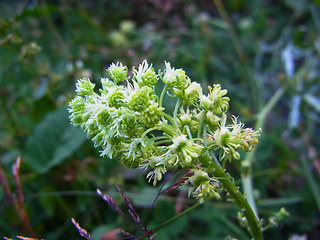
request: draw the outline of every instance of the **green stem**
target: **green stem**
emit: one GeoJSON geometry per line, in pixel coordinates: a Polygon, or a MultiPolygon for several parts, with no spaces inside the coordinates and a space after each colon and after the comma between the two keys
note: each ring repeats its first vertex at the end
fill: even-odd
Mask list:
{"type": "Polygon", "coordinates": [[[214,168],[214,172],[213,173],[215,177],[219,178],[219,181],[222,185],[233,198],[239,209],[241,209],[249,225],[249,229],[253,239],[257,240],[261,240],[264,238],[263,237],[259,220],[256,216],[247,200],[244,195],[240,192],[238,187],[231,181],[230,181],[228,176],[223,169],[219,166],[213,163],[211,158],[207,155],[203,155],[200,157],[200,161],[206,166],[214,168]]]}
{"type": "Polygon", "coordinates": [[[152,143],[156,146],[163,145],[164,144],[168,144],[172,143],[172,140],[168,139],[166,140],[158,141],[154,143],[152,143]]]}
{"type": "Polygon", "coordinates": [[[163,103],[164,96],[168,88],[168,85],[165,85],[161,93],[159,103],[159,108],[161,108],[163,103]]]}
{"type": "Polygon", "coordinates": [[[203,111],[201,116],[199,125],[197,134],[197,138],[200,138],[201,136],[203,126],[205,117],[206,115],[206,111],[203,111]]]}
{"type": "Polygon", "coordinates": [[[189,125],[185,125],[185,126],[189,139],[192,139],[193,138],[189,125]]]}
{"type": "Polygon", "coordinates": [[[141,136],[142,139],[149,133],[155,130],[159,130],[159,127],[152,127],[154,128],[150,128],[145,131],[141,136]]]}
{"type": "MultiPolygon", "coordinates": [[[[188,208],[182,212],[176,215],[160,225],[149,231],[150,232],[155,233],[157,232],[168,225],[182,217],[188,213],[195,209],[201,205],[200,203],[197,203],[192,206],[188,208]]],[[[143,235],[136,239],[138,240],[141,240],[147,237],[145,233],[144,235],[143,235]]]]}
{"type": "Polygon", "coordinates": [[[158,137],[153,137],[152,140],[156,142],[157,141],[167,139],[169,138],[166,136],[156,136],[158,137]]]}
{"type": "Polygon", "coordinates": [[[204,124],[203,129],[203,143],[206,147],[207,143],[207,124],[204,124]]]}
{"type": "Polygon", "coordinates": [[[162,122],[161,125],[158,126],[158,129],[163,131],[167,133],[169,135],[173,137],[177,132],[177,128],[176,128],[173,126],[165,122],[162,122]]]}
{"type": "Polygon", "coordinates": [[[211,150],[209,153],[210,155],[217,167],[221,168],[220,162],[219,161],[215,155],[211,150]]]}
{"type": "Polygon", "coordinates": [[[167,118],[176,129],[180,130],[174,120],[171,116],[165,113],[163,113],[163,116],[167,118]]]}
{"type": "Polygon", "coordinates": [[[177,126],[177,118],[178,112],[180,105],[181,101],[179,97],[178,99],[175,106],[173,118],[174,121],[176,126],[177,126]]]}

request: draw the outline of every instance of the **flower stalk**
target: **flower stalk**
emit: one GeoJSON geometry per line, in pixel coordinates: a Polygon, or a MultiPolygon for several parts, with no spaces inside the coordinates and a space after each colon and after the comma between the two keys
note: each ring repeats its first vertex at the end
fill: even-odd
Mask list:
{"type": "Polygon", "coordinates": [[[240,192],[238,187],[231,181],[230,182],[230,178],[226,173],[221,167],[221,166],[214,163],[210,157],[205,155],[206,156],[202,156],[201,162],[205,165],[214,169],[213,171],[216,177],[219,178],[219,181],[225,189],[233,198],[235,202],[245,217],[248,223],[248,229],[252,236],[254,240],[259,240],[263,239],[263,237],[261,229],[261,224],[259,220],[252,209],[245,196],[245,195],[240,192]]]}

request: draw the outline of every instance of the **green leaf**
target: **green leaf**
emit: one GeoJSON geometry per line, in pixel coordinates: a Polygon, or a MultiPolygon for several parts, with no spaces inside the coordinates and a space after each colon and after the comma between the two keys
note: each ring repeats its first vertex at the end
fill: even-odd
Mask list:
{"type": "Polygon", "coordinates": [[[42,7],[24,8],[23,10],[20,14],[15,17],[16,22],[17,21],[26,19],[24,18],[29,18],[31,17],[36,18],[40,18],[44,16],[42,15],[49,14],[50,14],[56,11],[57,9],[58,8],[52,5],[47,5],[42,7]]]}
{"type": "Polygon", "coordinates": [[[320,98],[318,97],[316,97],[311,94],[307,94],[304,96],[304,100],[318,112],[320,112],[320,98]]]}
{"type": "MultiPolygon", "coordinates": [[[[91,233],[91,239],[94,240],[98,240],[103,239],[103,236],[107,233],[113,230],[116,230],[117,228],[116,224],[111,224],[107,225],[100,225],[94,228],[91,233]]],[[[119,231],[120,233],[120,228],[119,231]]]]}
{"type": "Polygon", "coordinates": [[[54,166],[55,166],[61,163],[77,150],[86,138],[84,133],[80,130],[70,125],[66,108],[61,108],[48,114],[45,118],[35,129],[33,133],[29,138],[26,146],[24,155],[28,163],[33,170],[38,173],[45,173],[54,166]]]}

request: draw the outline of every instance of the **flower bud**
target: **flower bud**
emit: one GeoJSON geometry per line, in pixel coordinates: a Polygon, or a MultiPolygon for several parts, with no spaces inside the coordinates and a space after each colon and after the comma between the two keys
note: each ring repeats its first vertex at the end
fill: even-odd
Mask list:
{"type": "Polygon", "coordinates": [[[195,143],[191,140],[187,139],[186,135],[181,135],[177,137],[172,139],[173,143],[169,148],[170,148],[170,153],[176,154],[176,157],[181,167],[190,166],[192,162],[193,159],[199,157],[203,149],[203,147],[195,143]]]}
{"type": "Polygon", "coordinates": [[[196,82],[192,82],[184,91],[184,94],[182,98],[183,102],[190,106],[191,106],[195,105],[198,101],[200,95],[202,95],[202,89],[200,84],[196,82]]]}
{"type": "Polygon", "coordinates": [[[146,60],[145,60],[139,65],[138,70],[134,69],[133,68],[133,73],[135,78],[139,85],[141,87],[145,86],[152,87],[157,84],[158,80],[158,75],[157,75],[152,67],[152,65],[149,66],[146,60]]]}
{"type": "Polygon", "coordinates": [[[171,66],[169,62],[165,62],[165,65],[166,67],[163,79],[163,82],[169,86],[177,89],[182,90],[186,89],[189,85],[190,84],[190,80],[188,76],[186,75],[184,70],[180,69],[171,68],[171,66]]]}
{"type": "Polygon", "coordinates": [[[117,82],[122,82],[127,79],[128,70],[127,66],[123,66],[122,63],[117,62],[117,64],[112,63],[108,69],[107,70],[111,78],[114,80],[115,84],[119,83],[117,82]]]}
{"type": "Polygon", "coordinates": [[[215,114],[219,114],[220,115],[224,113],[228,110],[229,106],[229,99],[230,98],[223,96],[227,94],[227,90],[221,90],[221,86],[218,84],[213,85],[213,88],[209,87],[208,87],[210,92],[207,96],[203,96],[205,95],[200,96],[200,105],[205,109],[209,111],[211,111],[215,114]]]}
{"type": "Polygon", "coordinates": [[[134,91],[129,98],[128,106],[133,110],[136,111],[142,111],[146,109],[150,104],[150,102],[149,102],[151,99],[152,89],[146,86],[143,87],[134,91]]]}
{"type": "Polygon", "coordinates": [[[85,78],[78,80],[78,82],[76,84],[76,91],[78,94],[79,95],[83,96],[90,95],[94,93],[93,91],[95,86],[95,84],[91,83],[89,79],[85,78]]]}

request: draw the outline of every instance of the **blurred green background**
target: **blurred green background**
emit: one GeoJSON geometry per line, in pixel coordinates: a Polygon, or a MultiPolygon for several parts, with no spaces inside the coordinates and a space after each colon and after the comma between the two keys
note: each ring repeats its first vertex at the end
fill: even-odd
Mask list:
{"type": "MultiPolygon", "coordinates": [[[[112,195],[122,208],[126,208],[114,185],[119,184],[136,205],[143,220],[157,191],[145,179],[145,171],[124,169],[116,161],[100,157],[99,152],[80,130],[70,126],[66,106],[74,94],[76,80],[87,76],[99,87],[100,77],[107,77],[105,69],[113,62],[121,61],[129,67],[136,66],[145,59],[152,63],[156,70],[164,67],[164,61],[169,61],[175,68],[183,68],[193,81],[197,81],[204,87],[218,83],[228,90],[228,95],[231,99],[230,111],[248,126],[255,126],[259,115],[273,95],[280,89],[281,95],[264,120],[262,137],[254,156],[253,181],[260,216],[266,218],[283,205],[291,214],[280,226],[265,233],[265,239],[320,239],[320,177],[320,127],[320,71],[320,0],[262,0],[199,1],[183,0],[103,0],[17,1],[1,0],[0,5],[0,159],[3,172],[1,180],[3,185],[5,177],[14,196],[17,192],[11,168],[17,157],[21,156],[20,178],[25,199],[24,204],[32,230],[28,232],[15,207],[6,200],[4,191],[0,188],[0,237],[31,236],[48,239],[82,239],[70,221],[73,216],[92,235],[92,239],[97,239],[113,229],[122,228],[130,232],[139,234],[133,222],[124,220],[95,193],[97,188],[112,195]]],[[[237,209],[231,202],[212,201],[161,231],[156,239],[223,239],[227,236],[239,239],[249,239],[248,233],[240,227],[236,218],[237,209]]],[[[186,188],[172,194],[161,197],[152,212],[148,227],[156,226],[173,216],[176,210],[195,202],[187,197],[186,188]]],[[[228,167],[236,179],[240,179],[239,164],[228,167]]]]}

